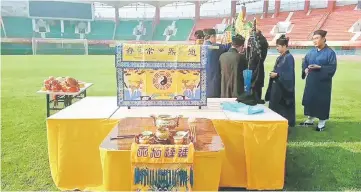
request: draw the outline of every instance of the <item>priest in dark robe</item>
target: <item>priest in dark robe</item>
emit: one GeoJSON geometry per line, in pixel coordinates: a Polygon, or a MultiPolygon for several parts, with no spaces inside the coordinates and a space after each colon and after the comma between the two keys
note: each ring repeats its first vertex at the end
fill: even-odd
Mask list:
{"type": "MultiPolygon", "coordinates": [[[[250,64],[249,68],[253,71],[252,76],[252,91],[255,95],[258,103],[263,104],[265,103],[262,99],[262,90],[264,86],[264,80],[265,76],[264,67],[264,62],[267,56],[269,45],[266,38],[264,37],[262,33],[258,30],[256,33],[256,37],[257,41],[259,44],[260,54],[252,53],[252,58],[250,58],[250,64]]],[[[248,51],[252,51],[249,48],[248,51]]]]}
{"type": "Polygon", "coordinates": [[[221,98],[236,98],[240,96],[244,91],[243,70],[247,69],[247,60],[245,55],[239,53],[243,51],[245,39],[240,34],[232,38],[232,46],[229,51],[224,53],[220,56],[221,74],[221,98]]]}
{"type": "Polygon", "coordinates": [[[275,65],[271,73],[269,74],[270,78],[268,88],[266,94],[265,100],[270,102],[268,107],[288,120],[288,124],[291,128],[295,126],[295,71],[294,69],[295,65],[294,58],[288,49],[289,38],[283,35],[278,39],[276,41],[276,46],[277,50],[280,54],[276,61],[275,65]]]}
{"type": "Polygon", "coordinates": [[[304,61],[302,65],[302,78],[306,78],[306,82],[303,97],[302,104],[304,107],[304,115],[309,117],[300,125],[313,125],[315,118],[319,118],[318,126],[316,127],[316,131],[323,131],[325,127],[326,122],[329,118],[332,84],[332,79],[336,71],[337,63],[336,54],[331,48],[327,46],[326,41],[326,36],[327,32],[323,30],[318,30],[314,32],[313,37],[312,37],[315,48],[311,49],[306,55],[304,61]]]}
{"type": "Polygon", "coordinates": [[[220,64],[219,59],[221,54],[228,51],[231,45],[230,43],[225,45],[223,44],[218,44],[216,41],[216,30],[214,29],[206,29],[204,30],[205,40],[204,45],[209,45],[208,51],[207,54],[206,75],[206,83],[207,87],[206,94],[207,98],[220,98],[221,94],[221,75],[220,64]]]}

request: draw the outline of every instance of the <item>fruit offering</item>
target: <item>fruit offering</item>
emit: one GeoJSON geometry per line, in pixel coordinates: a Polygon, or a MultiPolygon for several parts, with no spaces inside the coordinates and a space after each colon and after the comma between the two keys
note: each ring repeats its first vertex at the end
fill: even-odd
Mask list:
{"type": "Polygon", "coordinates": [[[44,80],[44,85],[42,89],[42,90],[46,91],[59,92],[78,92],[82,86],[83,88],[84,86],[85,82],[80,82],[74,78],[70,77],[59,77],[55,78],[52,76],[51,75],[48,79],[44,80]]]}

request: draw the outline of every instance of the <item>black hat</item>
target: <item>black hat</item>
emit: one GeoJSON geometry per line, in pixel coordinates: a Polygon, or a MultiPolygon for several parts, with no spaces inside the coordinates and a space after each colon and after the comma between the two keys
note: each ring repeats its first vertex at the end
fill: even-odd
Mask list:
{"type": "Polygon", "coordinates": [[[237,35],[232,37],[232,45],[239,46],[243,46],[245,41],[245,38],[242,36],[237,34],[237,35]]]}
{"type": "Polygon", "coordinates": [[[203,30],[204,34],[207,36],[216,35],[216,30],[211,28],[209,29],[207,29],[203,30]]]}
{"type": "Polygon", "coordinates": [[[289,38],[290,37],[286,37],[284,34],[280,36],[276,41],[276,45],[277,45],[286,46],[284,45],[288,46],[289,38]]]}
{"type": "Polygon", "coordinates": [[[327,31],[321,30],[316,30],[313,35],[320,35],[321,37],[325,37],[327,35],[327,31]]]}
{"type": "Polygon", "coordinates": [[[194,35],[196,39],[203,39],[204,37],[204,32],[202,30],[199,30],[195,31],[194,35]]]}

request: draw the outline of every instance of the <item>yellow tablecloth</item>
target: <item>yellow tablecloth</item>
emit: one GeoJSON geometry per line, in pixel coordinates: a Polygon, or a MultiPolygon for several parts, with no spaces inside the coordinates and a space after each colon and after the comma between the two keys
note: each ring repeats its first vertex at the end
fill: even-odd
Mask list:
{"type": "MultiPolygon", "coordinates": [[[[130,170],[130,156],[129,152],[115,154],[111,151],[99,151],[99,146],[101,142],[122,116],[148,116],[144,114],[157,111],[148,109],[142,114],[140,108],[128,110],[121,108],[118,114],[109,114],[112,118],[95,118],[96,115],[92,115],[87,118],[79,118],[73,117],[69,119],[58,116],[51,117],[47,120],[48,142],[49,158],[52,177],[57,187],[62,190],[68,190],[79,189],[83,190],[100,189],[128,189],[130,185],[130,172],[119,172],[113,175],[114,170],[130,170]],[[104,167],[105,163],[111,164],[111,167],[104,167]]],[[[269,111],[270,117],[257,120],[258,116],[248,116],[249,120],[237,120],[235,114],[225,114],[217,107],[222,100],[215,100],[213,103],[209,102],[209,107],[201,110],[196,109],[180,108],[176,110],[170,108],[156,112],[161,113],[168,112],[172,114],[189,114],[193,117],[203,118],[208,116],[212,121],[225,146],[225,154],[222,164],[221,178],[218,185],[226,187],[245,187],[249,189],[270,190],[283,188],[288,124],[287,121],[269,111]]],[[[195,190],[213,190],[218,183],[209,183],[206,177],[210,174],[217,174],[211,169],[212,165],[220,162],[219,158],[214,158],[220,154],[201,154],[195,153],[195,190]],[[206,175],[202,177],[197,174],[206,175]]],[[[95,111],[97,107],[83,108],[94,101],[88,97],[61,111],[64,114],[87,110],[95,111]],[[81,106],[81,102],[89,102],[81,106]]],[[[98,97],[100,103],[106,98],[98,97]]],[[[100,108],[108,107],[100,104],[100,108]]]]}
{"type": "Polygon", "coordinates": [[[248,189],[267,190],[282,189],[284,185],[284,175],[286,152],[286,146],[288,125],[287,122],[267,122],[216,120],[212,120],[213,123],[225,146],[225,157],[223,161],[222,171],[221,175],[220,186],[225,187],[244,187],[248,189]]]}
{"type": "Polygon", "coordinates": [[[52,177],[57,187],[62,190],[85,189],[93,189],[93,187],[98,187],[102,185],[102,170],[99,152],[99,146],[103,140],[113,127],[116,125],[117,121],[113,120],[100,119],[72,120],[59,120],[49,119],[47,122],[47,130],[48,144],[49,160],[52,177]]]}

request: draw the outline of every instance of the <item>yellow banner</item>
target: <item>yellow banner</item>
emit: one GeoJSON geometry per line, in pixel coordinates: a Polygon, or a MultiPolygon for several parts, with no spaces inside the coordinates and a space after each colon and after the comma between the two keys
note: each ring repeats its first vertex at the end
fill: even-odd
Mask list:
{"type": "Polygon", "coordinates": [[[161,44],[163,45],[157,44],[123,44],[122,55],[122,61],[126,61],[133,62],[137,61],[152,62],[189,62],[200,63],[200,59],[201,47],[200,45],[173,45],[161,44]]]}
{"type": "Polygon", "coordinates": [[[132,191],[191,191],[193,184],[193,161],[194,147],[192,143],[188,145],[146,145],[133,143],[131,147],[132,179],[132,191]]]}
{"type": "Polygon", "coordinates": [[[192,143],[188,145],[157,145],[139,144],[133,143],[131,149],[131,161],[135,163],[140,163],[163,164],[169,164],[176,163],[174,164],[183,163],[193,163],[193,159],[194,147],[192,143]]]}
{"type": "Polygon", "coordinates": [[[150,98],[153,100],[174,100],[174,97],[179,96],[183,97],[188,100],[198,100],[201,98],[200,85],[200,70],[181,70],[145,69],[141,70],[135,69],[125,69],[124,72],[124,82],[125,86],[124,95],[124,100],[139,100],[144,97],[150,98]]]}

